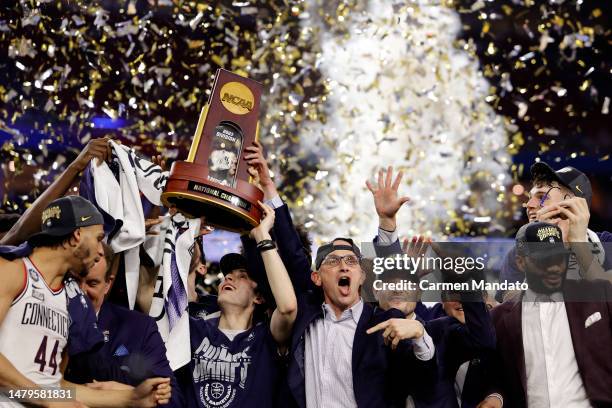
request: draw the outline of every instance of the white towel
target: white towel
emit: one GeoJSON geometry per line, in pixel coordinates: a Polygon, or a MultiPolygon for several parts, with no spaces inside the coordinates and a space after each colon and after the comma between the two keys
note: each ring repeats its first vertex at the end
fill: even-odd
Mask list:
{"type": "Polygon", "coordinates": [[[175,370],[188,363],[190,359],[190,344],[187,289],[187,279],[192,256],[192,250],[195,238],[200,228],[200,219],[187,219],[180,214],[176,214],[170,219],[164,220],[161,230],[166,232],[152,239],[163,243],[163,256],[149,314],[156,319],[160,333],[166,344],[167,356],[171,368],[175,370]],[[173,272],[173,260],[176,267],[173,272]]]}
{"type": "Polygon", "coordinates": [[[111,248],[117,253],[124,252],[126,284],[129,306],[132,310],[135,303],[138,286],[139,266],[139,246],[145,241],[145,223],[144,214],[140,197],[141,192],[153,205],[161,205],[161,194],[168,178],[168,172],[163,172],[158,165],[137,156],[134,150],[110,140],[112,151],[112,161],[119,166],[119,180],[116,179],[108,165],[104,162],[97,166],[93,160],[90,164],[94,183],[96,201],[99,207],[113,217],[124,221],[121,229],[110,242],[111,248]]]}

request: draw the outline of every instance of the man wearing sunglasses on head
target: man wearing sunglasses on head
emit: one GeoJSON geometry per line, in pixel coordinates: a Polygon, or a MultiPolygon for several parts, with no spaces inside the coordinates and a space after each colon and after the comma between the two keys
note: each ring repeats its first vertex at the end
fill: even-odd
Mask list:
{"type": "MultiPolygon", "coordinates": [[[[532,187],[529,193],[529,200],[523,204],[530,223],[538,221],[550,223],[557,226],[562,230],[564,241],[571,243],[571,252],[567,275],[567,279],[604,279],[612,281],[612,234],[606,231],[602,232],[594,232],[588,229],[592,191],[590,181],[586,175],[573,167],[566,167],[555,171],[547,164],[543,162],[537,162],[531,166],[532,187]]],[[[524,274],[520,271],[515,261],[515,251],[513,248],[504,260],[500,273],[500,281],[515,282],[522,282],[525,278],[524,274]]],[[[498,293],[497,299],[501,301],[502,294],[498,293]]]]}

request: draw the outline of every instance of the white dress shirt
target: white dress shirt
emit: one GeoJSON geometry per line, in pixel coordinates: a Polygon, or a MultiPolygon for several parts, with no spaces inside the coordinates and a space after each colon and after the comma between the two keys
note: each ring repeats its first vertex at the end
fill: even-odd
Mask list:
{"type": "MultiPolygon", "coordinates": [[[[352,363],[352,351],[356,328],[363,311],[363,301],[361,300],[352,307],[344,311],[338,319],[329,304],[323,304],[323,317],[314,321],[307,329],[305,335],[305,353],[304,357],[305,369],[306,407],[311,408],[352,408],[357,407],[353,386],[352,363]]],[[[431,337],[426,333],[422,337],[413,341],[413,352],[418,359],[426,361],[433,357],[435,350],[431,337]]]]}
{"type": "Polygon", "coordinates": [[[523,298],[522,309],[522,331],[526,373],[527,401],[529,408],[551,408],[562,407],[566,408],[591,407],[579,371],[574,350],[564,301],[561,293],[557,292],[546,298],[527,289],[523,298]]]}

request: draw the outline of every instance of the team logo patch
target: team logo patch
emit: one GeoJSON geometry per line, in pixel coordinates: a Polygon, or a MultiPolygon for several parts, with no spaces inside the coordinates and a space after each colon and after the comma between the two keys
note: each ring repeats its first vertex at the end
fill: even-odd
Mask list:
{"type": "Polygon", "coordinates": [[[32,296],[42,302],[44,302],[44,295],[43,293],[36,290],[33,290],[32,292],[32,296]]]}
{"type": "Polygon", "coordinates": [[[193,356],[194,361],[193,374],[193,380],[196,385],[200,382],[199,395],[204,406],[212,408],[225,408],[231,405],[238,393],[245,389],[249,370],[252,360],[250,346],[245,347],[242,351],[235,353],[230,353],[226,345],[218,346],[210,343],[209,338],[205,337],[193,356]]]}
{"type": "Polygon", "coordinates": [[[114,356],[120,357],[129,355],[129,352],[127,348],[122,344],[115,350],[114,356]]]}
{"type": "Polygon", "coordinates": [[[230,384],[218,382],[207,383],[203,388],[200,389],[200,398],[205,406],[213,408],[227,408],[233,401],[237,392],[230,384]]]}
{"type": "Polygon", "coordinates": [[[69,278],[65,281],[65,285],[64,285],[67,295],[69,299],[72,299],[81,293],[82,293],[75,280],[71,278],[69,278]]]}
{"type": "Polygon", "coordinates": [[[36,282],[39,280],[39,276],[37,272],[35,270],[31,269],[29,269],[29,275],[32,280],[36,282]]]}

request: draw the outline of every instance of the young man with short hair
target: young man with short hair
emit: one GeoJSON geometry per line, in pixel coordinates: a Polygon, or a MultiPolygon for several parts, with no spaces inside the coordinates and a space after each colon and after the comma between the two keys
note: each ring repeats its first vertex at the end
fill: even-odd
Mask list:
{"type": "MultiPolygon", "coordinates": [[[[13,389],[69,386],[76,387],[76,400],[91,406],[154,406],[159,402],[166,402],[170,395],[170,387],[167,379],[158,378],[150,380],[133,390],[103,392],[63,381],[62,374],[65,361],[62,355],[68,340],[69,319],[63,281],[68,272],[78,275],[90,268],[98,261],[104,235],[102,216],[90,202],[78,196],[69,196],[52,201],[42,212],[42,231],[31,236],[27,241],[35,248],[30,256],[9,261],[0,258],[0,360],[0,386],[13,389]]],[[[0,396],[6,405],[20,406],[6,397],[0,396]]],[[[28,401],[50,407],[54,406],[55,402],[28,401]]]]}
{"type": "MultiPolygon", "coordinates": [[[[589,208],[592,200],[592,191],[590,181],[586,175],[573,167],[565,167],[556,171],[544,162],[538,162],[531,165],[532,187],[529,193],[529,199],[524,205],[530,223],[538,221],[550,223],[559,227],[563,232],[563,239],[571,245],[572,253],[567,274],[568,279],[604,279],[612,282],[612,234],[606,231],[600,232],[594,232],[588,229],[590,214],[589,208]]],[[[514,247],[504,259],[500,272],[500,282],[523,282],[525,277],[516,264],[516,255],[514,247]]],[[[500,302],[504,293],[498,292],[496,297],[500,302]]]]}
{"type": "Polygon", "coordinates": [[[200,319],[190,318],[190,329],[192,360],[181,372],[180,381],[189,407],[269,407],[274,405],[279,378],[278,374],[280,359],[289,340],[297,311],[297,304],[291,281],[269,233],[274,223],[274,209],[260,203],[264,213],[264,219],[249,234],[257,243],[257,249],[261,253],[270,290],[273,295],[276,305],[268,324],[264,319],[256,318],[256,314],[263,316],[267,304],[260,287],[267,283],[255,281],[244,258],[239,254],[227,254],[221,260],[221,268],[225,277],[218,290],[219,317],[200,319]]]}

